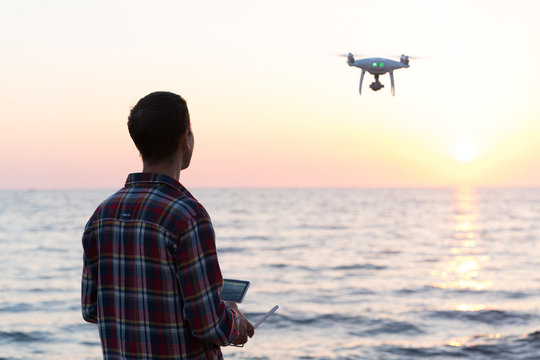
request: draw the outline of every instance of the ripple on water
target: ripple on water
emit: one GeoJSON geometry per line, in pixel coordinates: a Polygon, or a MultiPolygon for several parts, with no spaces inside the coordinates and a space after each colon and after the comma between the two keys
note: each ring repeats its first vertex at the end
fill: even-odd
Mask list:
{"type": "Polygon", "coordinates": [[[404,321],[397,321],[389,319],[371,319],[367,325],[366,324],[362,325],[368,328],[358,331],[354,331],[350,332],[351,335],[358,336],[372,336],[390,334],[399,334],[416,335],[425,333],[422,329],[415,325],[411,323],[404,321]]]}
{"type": "Polygon", "coordinates": [[[500,310],[488,309],[489,310],[469,311],[447,310],[429,312],[430,317],[452,320],[463,321],[478,322],[497,325],[504,324],[513,324],[521,322],[527,322],[532,319],[533,315],[526,313],[515,311],[500,310]]]}
{"type": "Polygon", "coordinates": [[[30,304],[24,303],[17,303],[19,304],[10,305],[2,307],[0,307],[0,312],[14,313],[30,311],[34,310],[34,306],[30,304]]]}
{"type": "Polygon", "coordinates": [[[0,331],[0,343],[7,343],[18,342],[22,343],[37,342],[42,342],[47,340],[50,336],[50,334],[46,332],[34,331],[27,332],[15,331],[0,331]]]}

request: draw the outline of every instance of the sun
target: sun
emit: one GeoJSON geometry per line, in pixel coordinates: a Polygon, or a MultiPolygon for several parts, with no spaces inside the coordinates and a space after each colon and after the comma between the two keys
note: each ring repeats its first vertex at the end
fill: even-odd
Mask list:
{"type": "Polygon", "coordinates": [[[475,145],[470,143],[457,143],[454,148],[454,154],[455,158],[461,162],[469,162],[473,160],[477,155],[477,150],[475,145]]]}

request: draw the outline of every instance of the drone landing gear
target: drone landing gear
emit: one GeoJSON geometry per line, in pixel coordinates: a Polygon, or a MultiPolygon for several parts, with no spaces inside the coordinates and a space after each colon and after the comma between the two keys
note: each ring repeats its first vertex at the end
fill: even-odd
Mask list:
{"type": "Polygon", "coordinates": [[[370,88],[374,91],[376,91],[381,90],[384,86],[379,80],[379,75],[375,75],[375,82],[374,82],[370,84],[370,88]]]}

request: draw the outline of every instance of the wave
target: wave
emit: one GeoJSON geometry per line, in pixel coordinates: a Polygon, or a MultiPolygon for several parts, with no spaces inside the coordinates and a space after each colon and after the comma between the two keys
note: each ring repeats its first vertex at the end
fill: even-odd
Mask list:
{"type": "Polygon", "coordinates": [[[540,331],[536,331],[520,337],[515,335],[503,336],[495,336],[492,334],[482,334],[459,338],[448,339],[446,342],[430,345],[423,345],[415,346],[414,342],[409,345],[386,343],[375,347],[375,351],[380,354],[385,354],[385,359],[447,359],[454,358],[475,360],[480,359],[517,360],[538,360],[540,351],[540,331]]]}
{"type": "Polygon", "coordinates": [[[361,315],[355,316],[346,316],[339,314],[319,314],[304,316],[290,316],[282,314],[279,314],[276,318],[282,326],[299,325],[299,326],[312,325],[326,326],[328,325],[332,326],[337,323],[343,325],[356,325],[360,323],[364,323],[369,320],[361,315]]]}
{"type": "MultiPolygon", "coordinates": [[[[378,335],[391,334],[395,334],[420,335],[426,333],[423,329],[409,322],[405,321],[394,320],[386,318],[380,318],[374,319],[359,315],[326,314],[307,316],[291,316],[280,314],[274,319],[275,326],[282,327],[297,326],[301,327],[310,326],[315,326],[319,328],[334,328],[338,323],[340,327],[346,327],[349,329],[348,334],[352,336],[366,337],[370,337],[378,335]]],[[[254,318],[259,314],[253,314],[254,318]]]]}
{"type": "Polygon", "coordinates": [[[321,272],[330,271],[343,271],[366,270],[370,270],[379,271],[388,269],[388,267],[383,265],[378,265],[370,263],[364,263],[326,267],[303,265],[296,265],[279,262],[280,263],[272,263],[264,265],[269,268],[276,269],[280,269],[289,268],[292,270],[296,270],[312,272],[320,274],[321,272]]]}
{"type": "Polygon", "coordinates": [[[63,253],[67,253],[71,250],[65,248],[49,246],[39,246],[34,250],[37,251],[52,252],[63,253]]]}
{"type": "MultiPolygon", "coordinates": [[[[394,338],[386,337],[380,341],[374,341],[372,337],[366,337],[357,341],[348,342],[339,348],[339,359],[359,359],[363,360],[372,359],[398,360],[411,359],[463,359],[478,360],[483,359],[512,360],[538,360],[540,351],[540,331],[536,331],[520,337],[515,335],[503,336],[498,336],[482,334],[433,342],[422,340],[405,341],[394,338]]],[[[318,356],[313,359],[324,359],[318,356]]]]}
{"type": "Polygon", "coordinates": [[[251,235],[247,235],[249,236],[244,236],[239,238],[239,240],[259,241],[266,241],[270,240],[270,237],[266,236],[261,236],[251,235]]]}
{"type": "Polygon", "coordinates": [[[245,248],[239,247],[219,247],[217,250],[218,254],[221,253],[240,253],[245,251],[245,248]]]}
{"type": "Polygon", "coordinates": [[[26,303],[21,303],[17,304],[0,307],[0,312],[7,312],[12,313],[25,312],[35,310],[34,306],[31,305],[26,303]]]}
{"type": "Polygon", "coordinates": [[[540,330],[539,330],[528,334],[527,334],[523,337],[523,341],[526,341],[535,343],[539,345],[540,348],[540,330]]]}
{"type": "Polygon", "coordinates": [[[79,304],[72,306],[68,306],[72,303],[64,300],[41,300],[43,301],[36,302],[32,304],[28,303],[18,303],[0,307],[0,313],[19,313],[37,311],[45,311],[49,312],[54,311],[61,311],[70,310],[74,307],[79,310],[79,304]]]}
{"type": "Polygon", "coordinates": [[[331,268],[333,270],[358,270],[356,269],[365,270],[384,270],[388,268],[387,266],[371,264],[372,263],[364,263],[362,264],[344,265],[331,268]]]}
{"type": "Polygon", "coordinates": [[[448,320],[468,321],[473,322],[479,322],[489,324],[500,325],[501,323],[512,324],[531,321],[535,316],[531,314],[522,312],[488,309],[489,310],[469,311],[447,310],[429,312],[429,317],[440,318],[448,320]]]}
{"type": "Polygon", "coordinates": [[[32,342],[36,342],[45,341],[49,338],[49,334],[45,332],[33,331],[29,332],[11,331],[13,332],[7,331],[0,331],[0,343],[5,342],[25,342],[23,343],[32,342]]]}
{"type": "Polygon", "coordinates": [[[539,293],[535,291],[526,292],[517,290],[516,291],[500,290],[485,290],[463,289],[443,289],[439,287],[431,285],[426,285],[414,288],[405,288],[394,290],[394,293],[398,295],[413,295],[433,293],[443,293],[447,297],[461,297],[465,295],[482,296],[489,295],[490,298],[524,299],[525,298],[539,295],[539,293]]]}
{"type": "Polygon", "coordinates": [[[349,229],[349,226],[335,225],[325,225],[305,224],[301,224],[296,227],[292,229],[304,230],[308,229],[313,230],[344,230],[349,229]]]}
{"type": "Polygon", "coordinates": [[[415,335],[420,335],[426,332],[414,324],[404,321],[397,321],[389,319],[373,319],[368,322],[368,324],[363,324],[363,326],[367,326],[367,329],[359,331],[353,331],[349,333],[351,335],[364,337],[367,336],[373,336],[386,334],[415,335]]]}

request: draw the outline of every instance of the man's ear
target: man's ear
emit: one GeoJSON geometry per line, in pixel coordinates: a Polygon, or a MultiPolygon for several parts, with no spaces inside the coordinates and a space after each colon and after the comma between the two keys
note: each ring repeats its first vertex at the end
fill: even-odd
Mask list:
{"type": "Polygon", "coordinates": [[[182,134],[180,141],[180,146],[183,151],[190,151],[191,149],[191,145],[189,140],[190,132],[192,130],[188,129],[182,134]]]}

